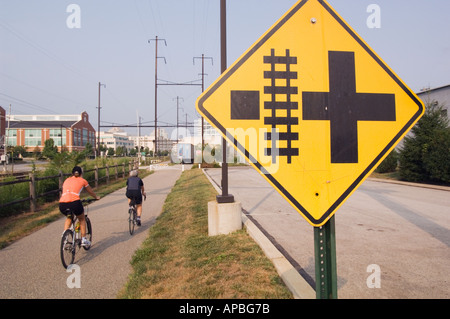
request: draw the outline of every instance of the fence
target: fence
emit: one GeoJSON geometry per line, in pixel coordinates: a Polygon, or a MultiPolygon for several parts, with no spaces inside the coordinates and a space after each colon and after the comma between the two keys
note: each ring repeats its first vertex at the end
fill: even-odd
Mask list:
{"type": "MultiPolygon", "coordinates": [[[[37,176],[33,173],[29,173],[28,178],[12,181],[0,182],[0,189],[5,186],[23,183],[29,183],[29,196],[18,199],[5,203],[0,203],[0,211],[4,208],[20,203],[29,202],[31,212],[35,212],[37,205],[37,199],[43,197],[50,195],[60,195],[62,191],[62,187],[65,177],[72,175],[73,174],[60,172],[59,174],[50,176],[37,176]],[[49,180],[54,180],[58,178],[58,188],[38,193],[37,183],[40,181],[49,180]]],[[[116,181],[120,177],[125,178],[129,172],[137,166],[137,161],[131,161],[133,162],[113,165],[107,165],[103,167],[96,167],[92,169],[83,171],[83,176],[89,183],[95,187],[98,187],[99,183],[104,181],[107,185],[109,183],[111,178],[114,177],[116,181]],[[101,169],[105,171],[104,175],[100,174],[101,169]],[[109,173],[112,168],[114,170],[113,175],[109,173]],[[94,173],[92,179],[92,172],[94,173]]]]}

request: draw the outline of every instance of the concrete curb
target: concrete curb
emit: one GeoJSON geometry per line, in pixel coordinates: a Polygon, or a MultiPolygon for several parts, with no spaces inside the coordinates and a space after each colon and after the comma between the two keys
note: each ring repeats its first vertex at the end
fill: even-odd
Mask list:
{"type": "MultiPolygon", "coordinates": [[[[315,299],[317,295],[315,291],[284,256],[252,221],[242,212],[241,217],[244,226],[249,234],[261,248],[265,254],[272,262],[281,278],[292,293],[295,299],[315,299]]],[[[211,184],[220,195],[221,189],[210,177],[206,172],[205,169],[202,169],[203,173],[208,179],[211,184]]]]}
{"type": "Polygon", "coordinates": [[[428,188],[431,189],[446,191],[450,191],[450,187],[449,186],[445,186],[435,185],[429,184],[417,183],[402,181],[387,179],[378,178],[374,177],[368,177],[367,180],[377,182],[387,183],[404,185],[414,187],[428,188]]]}

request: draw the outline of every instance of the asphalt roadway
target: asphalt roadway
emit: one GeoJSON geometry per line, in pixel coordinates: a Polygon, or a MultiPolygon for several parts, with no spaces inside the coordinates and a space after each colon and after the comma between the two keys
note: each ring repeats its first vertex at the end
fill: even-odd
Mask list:
{"type": "MultiPolygon", "coordinates": [[[[377,181],[369,178],[360,187],[341,207],[335,214],[336,228],[336,245],[338,285],[338,298],[409,299],[450,299],[449,275],[450,271],[450,187],[423,187],[377,181]]],[[[236,201],[240,201],[243,208],[252,218],[266,235],[291,263],[309,284],[314,287],[315,270],[314,255],[313,228],[257,171],[250,167],[229,167],[229,193],[234,195],[236,201]]],[[[220,186],[221,169],[206,169],[206,173],[220,186]]]]}
{"type": "Polygon", "coordinates": [[[0,299],[22,299],[37,298],[66,299],[73,298],[90,299],[116,298],[117,294],[126,282],[131,271],[130,261],[135,251],[147,237],[149,227],[155,223],[156,218],[161,212],[166,197],[181,174],[181,166],[166,167],[162,169],[156,169],[155,173],[143,179],[148,199],[143,204],[142,226],[136,228],[134,234],[130,235],[128,229],[128,206],[124,188],[112,193],[89,205],[88,215],[93,225],[93,244],[89,251],[80,250],[75,257],[75,264],[79,266],[77,274],[75,270],[68,272],[62,266],[59,253],[60,241],[63,229],[64,217],[1,250],[0,251],[0,299]],[[75,288],[78,283],[80,288],[75,288]]]}

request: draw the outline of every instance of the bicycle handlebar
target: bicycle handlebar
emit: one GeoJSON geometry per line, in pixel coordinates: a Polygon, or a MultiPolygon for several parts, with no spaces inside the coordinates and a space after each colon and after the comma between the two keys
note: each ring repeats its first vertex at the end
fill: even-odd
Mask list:
{"type": "Polygon", "coordinates": [[[83,199],[82,198],[81,203],[85,203],[90,204],[92,202],[98,200],[94,198],[86,198],[88,199],[83,199]]]}

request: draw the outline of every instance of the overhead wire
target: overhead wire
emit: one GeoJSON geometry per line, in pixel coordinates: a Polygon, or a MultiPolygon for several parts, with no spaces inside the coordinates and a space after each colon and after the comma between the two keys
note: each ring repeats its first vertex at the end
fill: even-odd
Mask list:
{"type": "Polygon", "coordinates": [[[7,94],[3,93],[0,92],[0,95],[7,97],[9,99],[14,100],[14,102],[22,105],[29,108],[36,109],[40,111],[44,111],[49,112],[52,114],[57,114],[56,112],[52,110],[42,106],[17,98],[7,94]]]}
{"type": "MultiPolygon", "coordinates": [[[[17,30],[9,24],[3,21],[4,22],[0,22],[0,27],[2,28],[32,48],[45,56],[53,62],[67,70],[72,74],[82,78],[85,80],[90,78],[84,74],[80,73],[77,68],[67,63],[56,55],[48,50],[38,43],[17,30]]],[[[50,112],[54,114],[58,113],[48,108],[16,98],[6,94],[1,95],[14,99],[16,103],[20,104],[25,107],[34,108],[40,111],[50,112]]],[[[31,87],[40,91],[58,98],[68,100],[73,103],[77,103],[67,98],[59,96],[20,80],[18,80],[6,74],[2,73],[3,76],[8,77],[24,85],[31,87]]],[[[83,105],[88,106],[88,103],[83,105]]]]}
{"type": "Polygon", "coordinates": [[[31,84],[26,82],[22,80],[17,79],[9,75],[2,72],[0,72],[0,76],[2,76],[9,79],[17,82],[23,85],[33,89],[41,92],[50,96],[55,97],[59,99],[64,100],[73,104],[79,105],[77,106],[83,105],[87,106],[89,104],[87,103],[82,103],[78,101],[73,100],[66,97],[61,96],[43,89],[31,84]]]}
{"type": "Polygon", "coordinates": [[[18,31],[13,28],[12,26],[5,22],[0,22],[0,26],[7,31],[39,52],[58,64],[80,77],[85,78],[87,77],[78,71],[77,68],[70,65],[63,60],[58,57],[50,52],[46,49],[34,41],[30,39],[18,31]]]}

